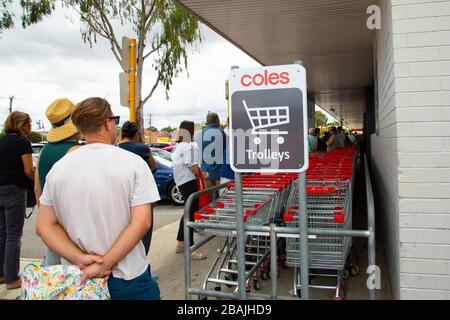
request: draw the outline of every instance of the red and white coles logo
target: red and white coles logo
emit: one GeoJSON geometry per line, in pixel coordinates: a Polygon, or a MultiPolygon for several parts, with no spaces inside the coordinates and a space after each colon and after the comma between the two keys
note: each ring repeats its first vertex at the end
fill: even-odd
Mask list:
{"type": "Polygon", "coordinates": [[[274,72],[269,73],[267,69],[262,73],[258,73],[253,75],[249,74],[245,74],[241,77],[240,82],[244,87],[257,86],[262,86],[282,84],[289,84],[290,80],[289,73],[285,71],[280,73],[274,72]]]}

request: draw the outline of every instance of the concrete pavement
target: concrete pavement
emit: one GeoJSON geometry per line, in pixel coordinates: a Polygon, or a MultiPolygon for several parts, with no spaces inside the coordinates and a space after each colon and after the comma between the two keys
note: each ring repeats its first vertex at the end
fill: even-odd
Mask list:
{"type": "MultiPolygon", "coordinates": [[[[184,299],[184,255],[175,253],[175,239],[179,224],[175,222],[160,229],[154,234],[150,250],[149,259],[153,272],[158,273],[159,277],[158,281],[161,292],[161,298],[173,300],[178,299],[184,299]]],[[[201,288],[203,284],[204,278],[218,253],[219,243],[219,239],[214,239],[204,246],[200,250],[208,255],[207,259],[198,261],[192,261],[192,285],[197,288],[201,288]]],[[[361,271],[358,276],[350,278],[348,288],[347,299],[352,300],[368,299],[368,291],[366,285],[367,275],[365,272],[367,265],[367,254],[365,250],[362,250],[358,253],[360,262],[361,271]]],[[[377,249],[377,262],[381,270],[381,290],[377,290],[377,299],[391,299],[387,270],[383,252],[379,246],[377,249]]],[[[279,295],[293,298],[289,292],[293,287],[293,277],[294,275],[292,267],[281,271],[278,281],[279,295]]],[[[311,299],[324,299],[328,300],[332,298],[335,293],[331,290],[327,290],[311,289],[311,299]]],[[[262,289],[258,292],[269,294],[271,289],[270,284],[270,280],[262,281],[262,289]]],[[[312,284],[321,284],[326,285],[331,283],[321,278],[313,279],[312,284]]],[[[202,239],[204,237],[196,234],[195,241],[202,239]]],[[[226,287],[222,285],[222,290],[227,291],[231,291],[226,287]]]]}
{"type": "MultiPolygon", "coordinates": [[[[153,272],[158,273],[159,277],[158,281],[161,292],[161,298],[173,300],[178,299],[184,299],[184,257],[182,253],[179,254],[175,253],[176,235],[178,228],[178,220],[160,228],[154,233],[149,256],[149,261],[151,264],[153,272]]],[[[192,282],[194,287],[201,288],[203,283],[204,278],[215,258],[219,247],[219,239],[214,239],[204,246],[201,250],[208,255],[207,259],[199,261],[192,261],[192,282]]],[[[351,300],[367,299],[366,276],[364,272],[366,267],[366,253],[362,250],[360,257],[361,272],[359,276],[350,278],[347,299],[351,300]]],[[[377,253],[377,261],[382,271],[382,289],[377,291],[377,299],[391,299],[390,290],[383,253],[380,249],[377,253]]],[[[293,269],[291,268],[285,270],[281,270],[279,280],[279,296],[289,297],[289,291],[293,286],[293,269]]],[[[325,290],[311,289],[311,298],[316,299],[330,299],[334,296],[332,290],[325,290]]],[[[17,299],[20,295],[20,290],[6,290],[4,285],[0,285],[0,299],[17,299]]],[[[38,259],[22,258],[21,263],[21,270],[25,266],[31,263],[39,265],[41,261],[38,259]]],[[[270,293],[270,280],[262,281],[262,286],[261,293],[270,293]]],[[[196,234],[196,242],[203,237],[196,234]]],[[[322,279],[314,279],[314,284],[322,281],[322,279]]],[[[231,291],[225,287],[221,290],[231,291]]]]}
{"type": "MultiPolygon", "coordinates": [[[[7,290],[4,284],[0,284],[0,300],[14,300],[19,299],[21,294],[21,289],[7,290]]],[[[41,260],[42,259],[25,258],[21,258],[20,265],[21,272],[27,265],[32,264],[40,266],[41,260]]]]}
{"type": "MultiPolygon", "coordinates": [[[[21,255],[22,257],[31,258],[42,258],[45,252],[45,247],[41,239],[35,234],[35,225],[38,212],[37,207],[28,220],[26,218],[22,238],[21,255]]],[[[179,221],[179,219],[182,214],[184,207],[174,206],[167,201],[160,201],[154,209],[154,231],[175,221],[179,221]]],[[[27,215],[32,211],[27,208],[27,215]]]]}
{"type": "MultiPolygon", "coordinates": [[[[155,229],[148,258],[154,272],[159,275],[159,283],[162,299],[184,299],[184,255],[175,253],[176,236],[183,207],[176,207],[164,204],[155,208],[155,229]]],[[[40,238],[35,235],[34,226],[36,216],[34,213],[32,218],[26,221],[24,231],[22,246],[21,270],[30,263],[40,265],[44,247],[40,238]]],[[[200,249],[208,255],[207,259],[192,262],[192,282],[194,287],[201,288],[206,274],[211,266],[216,256],[220,243],[219,239],[214,239],[200,249]]],[[[360,249],[359,256],[361,270],[360,275],[349,279],[349,289],[347,293],[347,299],[366,299],[368,294],[366,284],[366,261],[367,253],[365,249],[360,249]]],[[[377,291],[377,299],[391,299],[390,289],[384,255],[382,250],[377,250],[377,262],[381,270],[381,290],[377,291]]],[[[293,269],[289,268],[285,270],[281,270],[278,282],[280,296],[290,297],[289,292],[293,287],[293,269]]],[[[20,297],[20,289],[14,290],[6,290],[4,285],[0,285],[0,299],[15,299],[20,297]]],[[[311,299],[330,299],[334,296],[332,290],[325,290],[311,289],[311,299]]],[[[261,293],[270,293],[270,280],[262,281],[261,293]]],[[[319,283],[324,284],[322,279],[314,279],[312,283],[319,283]]],[[[195,234],[196,241],[201,240],[203,236],[195,234]]],[[[223,286],[222,290],[231,291],[228,287],[223,286]]],[[[359,248],[365,248],[362,244],[359,248]]]]}

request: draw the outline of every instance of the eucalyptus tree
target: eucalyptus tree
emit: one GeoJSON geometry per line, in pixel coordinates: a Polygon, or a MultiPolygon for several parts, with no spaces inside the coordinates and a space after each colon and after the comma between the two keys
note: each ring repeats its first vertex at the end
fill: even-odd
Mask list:
{"type": "MultiPolygon", "coordinates": [[[[54,9],[54,1],[50,0],[21,0],[20,5],[22,8],[21,23],[24,28],[30,25],[38,22],[42,20],[45,16],[49,16],[54,9]]],[[[14,20],[15,14],[13,6],[13,0],[0,0],[0,33],[6,29],[10,29],[15,27],[14,20]]]]}
{"type": "Polygon", "coordinates": [[[136,70],[138,93],[136,100],[136,120],[141,130],[144,123],[143,108],[159,86],[163,86],[167,99],[169,95],[169,90],[172,85],[174,77],[187,68],[188,59],[187,52],[187,47],[192,46],[201,41],[202,37],[197,19],[175,2],[170,0],[64,0],[62,4],[75,10],[78,14],[82,23],[81,35],[84,41],[92,46],[99,36],[109,41],[111,50],[118,63],[122,65],[121,48],[117,32],[114,27],[113,20],[119,20],[121,25],[128,25],[132,27],[137,39],[136,57],[137,61],[136,70]],[[152,85],[148,88],[142,88],[145,63],[149,60],[151,64],[154,74],[152,85]]]}
{"type": "MultiPolygon", "coordinates": [[[[174,78],[188,66],[187,48],[201,41],[202,37],[198,20],[173,0],[21,0],[20,4],[23,10],[21,17],[23,28],[41,20],[52,13],[55,9],[56,4],[59,3],[64,7],[73,9],[79,16],[81,23],[81,33],[83,41],[92,47],[99,37],[104,38],[109,42],[112,53],[118,63],[122,66],[122,50],[116,21],[120,21],[120,26],[131,26],[137,40],[136,61],[136,73],[138,92],[136,99],[136,120],[140,129],[143,129],[143,107],[150,99],[159,86],[163,86],[167,99],[174,78]],[[154,76],[150,88],[142,88],[144,69],[144,65],[148,60],[151,64],[154,76]]],[[[14,27],[12,0],[0,0],[0,32],[5,29],[14,27]]]]}

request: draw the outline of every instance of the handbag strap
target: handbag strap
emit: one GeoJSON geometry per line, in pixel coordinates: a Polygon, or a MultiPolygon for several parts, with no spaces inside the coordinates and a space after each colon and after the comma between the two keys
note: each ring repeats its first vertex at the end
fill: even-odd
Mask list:
{"type": "Polygon", "coordinates": [[[28,219],[30,218],[34,211],[35,207],[36,206],[33,206],[31,212],[27,215],[25,212],[25,218],[28,219]]]}
{"type": "Polygon", "coordinates": [[[206,189],[205,181],[204,180],[203,175],[200,175],[197,180],[198,182],[198,186],[199,190],[203,190],[206,189]]]}

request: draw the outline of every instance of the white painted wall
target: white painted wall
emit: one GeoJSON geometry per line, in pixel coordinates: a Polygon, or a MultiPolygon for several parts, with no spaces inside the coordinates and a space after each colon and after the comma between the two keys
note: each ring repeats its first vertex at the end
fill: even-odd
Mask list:
{"type": "Polygon", "coordinates": [[[395,297],[405,299],[450,299],[450,0],[441,1],[419,0],[385,0],[382,7],[383,14],[382,29],[377,32],[378,81],[380,89],[378,94],[380,113],[379,136],[372,136],[372,150],[374,170],[383,188],[381,193],[385,193],[382,206],[385,215],[388,238],[388,258],[395,297]]]}
{"type": "Polygon", "coordinates": [[[397,126],[396,119],[396,105],[394,67],[392,23],[390,0],[381,2],[382,24],[381,29],[376,32],[375,49],[377,84],[378,116],[378,133],[371,136],[372,169],[374,176],[374,182],[376,186],[378,203],[376,203],[379,212],[383,214],[381,218],[382,231],[378,230],[377,235],[383,234],[393,298],[400,298],[399,283],[399,225],[398,211],[399,207],[398,180],[397,126]]]}

